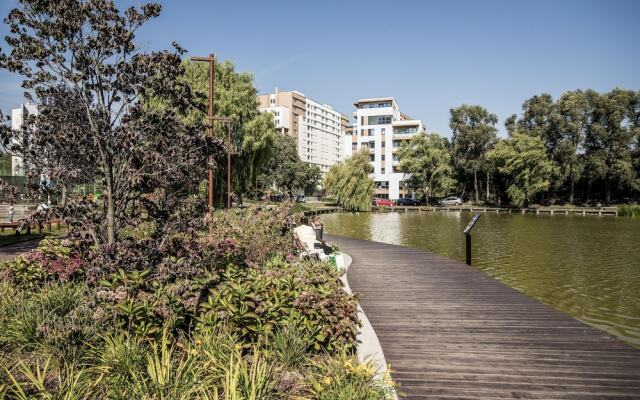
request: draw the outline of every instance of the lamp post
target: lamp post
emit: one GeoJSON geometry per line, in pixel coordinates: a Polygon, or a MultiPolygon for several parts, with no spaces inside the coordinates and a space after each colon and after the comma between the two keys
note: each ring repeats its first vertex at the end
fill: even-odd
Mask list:
{"type": "Polygon", "coordinates": [[[210,117],[211,124],[215,121],[220,122],[227,126],[227,208],[230,209],[231,207],[231,148],[232,150],[231,141],[231,131],[233,120],[231,117],[219,116],[217,117],[210,117]]]}
{"type": "MultiPolygon", "coordinates": [[[[209,86],[209,94],[208,117],[209,121],[208,132],[209,136],[213,136],[213,122],[212,120],[214,116],[214,98],[215,90],[214,92],[215,76],[215,56],[212,52],[208,57],[198,57],[200,56],[191,57],[191,61],[197,61],[208,62],[209,72],[208,70],[209,86]]],[[[209,211],[213,211],[214,201],[214,178],[213,169],[211,166],[208,171],[208,207],[209,211]]]]}

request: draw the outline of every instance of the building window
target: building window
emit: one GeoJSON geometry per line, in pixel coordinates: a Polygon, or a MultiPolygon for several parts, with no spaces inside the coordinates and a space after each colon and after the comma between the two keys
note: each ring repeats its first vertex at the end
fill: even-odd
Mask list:
{"type": "Polygon", "coordinates": [[[352,150],[357,150],[357,143],[352,143],[352,150]]]}
{"type": "Polygon", "coordinates": [[[368,136],[374,136],[374,129],[368,129],[368,136]]]}
{"type": "Polygon", "coordinates": [[[417,133],[418,131],[418,127],[402,127],[400,128],[394,128],[394,134],[410,134],[417,133]]]}
{"type": "Polygon", "coordinates": [[[386,141],[384,140],[382,140],[381,145],[381,147],[384,147],[382,148],[386,147],[386,141]]]}
{"type": "Polygon", "coordinates": [[[385,161],[385,156],[383,153],[381,156],[381,160],[384,161],[385,161]]]}
{"type": "Polygon", "coordinates": [[[370,154],[370,161],[375,161],[375,156],[374,154],[370,154]]]}
{"type": "Polygon", "coordinates": [[[393,154],[393,161],[399,161],[399,158],[397,154],[393,154]]]}
{"type": "Polygon", "coordinates": [[[385,128],[381,128],[381,133],[384,137],[386,129],[385,128]]]}
{"type": "Polygon", "coordinates": [[[368,146],[370,149],[374,149],[375,147],[375,141],[370,141],[369,143],[368,141],[368,146]]]}
{"type": "Polygon", "coordinates": [[[393,166],[392,171],[393,169],[393,173],[399,173],[400,171],[398,166],[393,166]]]}
{"type": "Polygon", "coordinates": [[[378,116],[369,116],[368,119],[368,125],[376,125],[391,124],[392,120],[392,116],[390,115],[380,115],[378,116]]]}
{"type": "Polygon", "coordinates": [[[384,176],[385,172],[385,168],[383,168],[385,167],[381,168],[381,174],[383,174],[384,176]]]}

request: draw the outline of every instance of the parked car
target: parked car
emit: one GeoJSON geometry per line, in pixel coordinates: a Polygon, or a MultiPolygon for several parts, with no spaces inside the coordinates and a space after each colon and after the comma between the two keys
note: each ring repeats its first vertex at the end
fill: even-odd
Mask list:
{"type": "Polygon", "coordinates": [[[416,200],[409,198],[401,198],[397,200],[396,201],[396,205],[401,206],[415,206],[419,205],[419,202],[416,200]]]}
{"type": "Polygon", "coordinates": [[[303,195],[298,195],[296,198],[296,202],[299,203],[305,203],[306,201],[305,196],[303,195]]]}
{"type": "Polygon", "coordinates": [[[440,201],[440,204],[443,206],[453,206],[462,205],[463,202],[461,198],[457,197],[448,197],[440,201]]]}
{"type": "Polygon", "coordinates": [[[379,198],[374,198],[372,202],[373,205],[376,206],[383,206],[390,207],[395,205],[395,204],[392,200],[379,198]]]}

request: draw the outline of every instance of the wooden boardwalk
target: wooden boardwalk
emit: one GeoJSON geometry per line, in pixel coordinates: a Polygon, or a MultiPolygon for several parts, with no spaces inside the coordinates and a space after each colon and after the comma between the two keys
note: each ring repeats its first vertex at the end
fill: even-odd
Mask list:
{"type": "Polygon", "coordinates": [[[420,250],[374,242],[326,235],[354,259],[347,275],[351,288],[360,294],[360,303],[376,331],[395,379],[400,385],[400,393],[412,399],[640,399],[640,351],[604,333],[547,306],[462,263],[420,250]]]}

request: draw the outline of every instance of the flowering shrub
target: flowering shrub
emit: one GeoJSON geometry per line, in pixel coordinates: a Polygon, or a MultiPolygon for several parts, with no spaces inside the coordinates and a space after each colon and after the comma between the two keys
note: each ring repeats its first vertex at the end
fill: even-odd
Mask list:
{"type": "Polygon", "coordinates": [[[71,242],[49,238],[42,240],[37,249],[24,256],[18,256],[13,260],[5,263],[2,268],[3,270],[2,275],[13,281],[18,285],[25,288],[33,288],[46,282],[55,280],[62,281],[68,281],[74,278],[81,276],[86,263],[74,248],[71,242]]]}
{"type": "Polygon", "coordinates": [[[221,247],[230,251],[226,254],[237,266],[256,266],[275,255],[280,255],[285,257],[294,251],[292,229],[301,222],[302,214],[292,214],[291,205],[285,204],[281,206],[265,208],[251,207],[247,209],[213,213],[207,220],[208,233],[203,239],[205,248],[216,249],[221,247]],[[229,241],[233,244],[232,249],[229,245],[229,241]]]}

